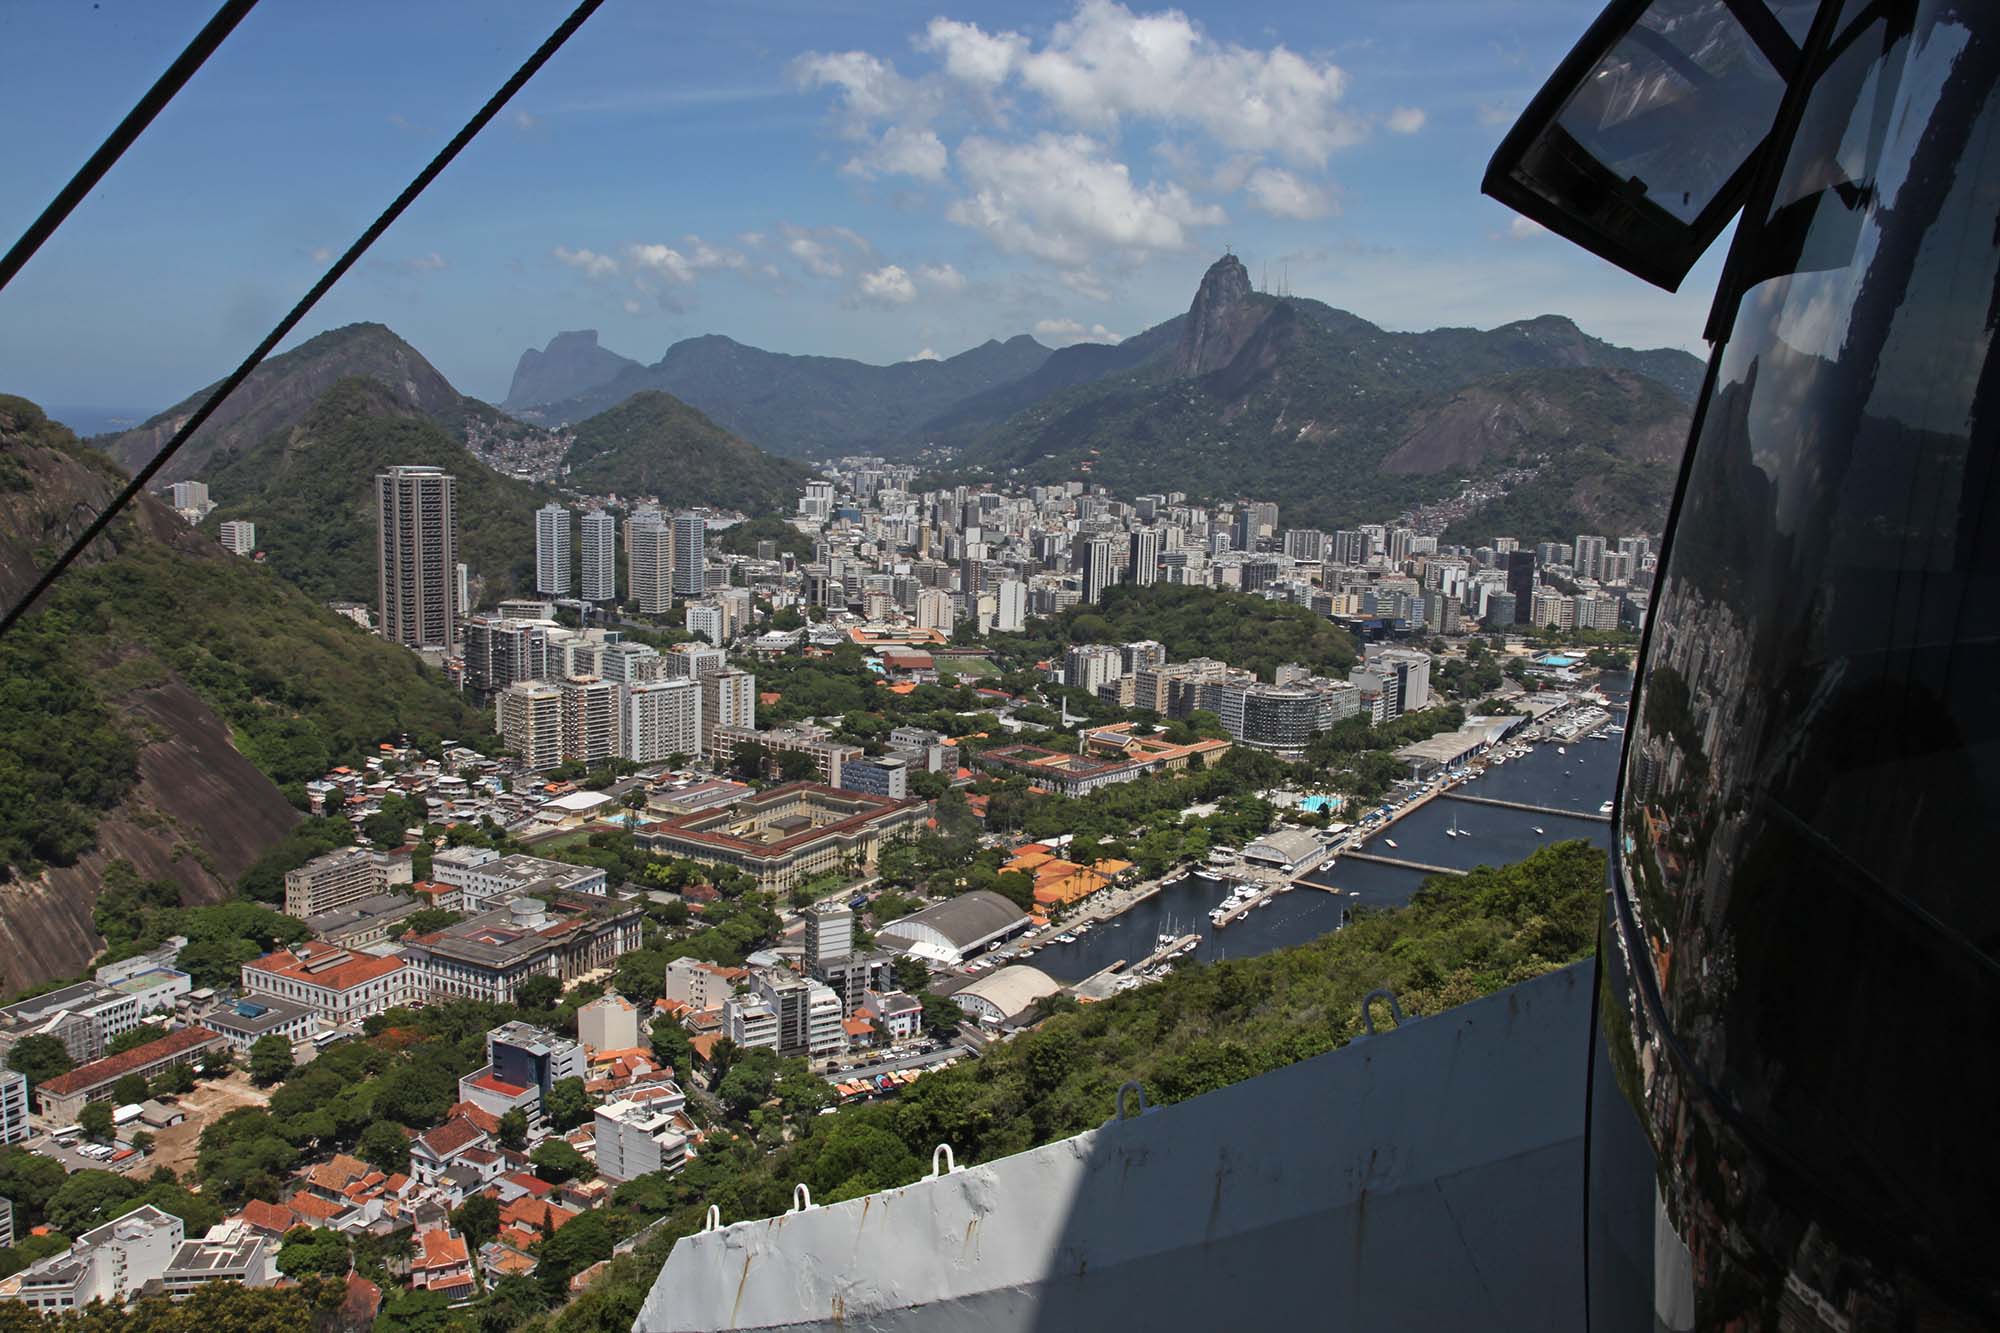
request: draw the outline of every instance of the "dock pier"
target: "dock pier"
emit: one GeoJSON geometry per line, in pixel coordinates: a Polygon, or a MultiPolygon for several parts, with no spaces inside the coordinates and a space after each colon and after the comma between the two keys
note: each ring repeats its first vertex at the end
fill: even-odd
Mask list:
{"type": "Polygon", "coordinates": [[[1343,859],[1387,865],[1392,867],[1434,874],[1444,874],[1461,877],[1467,875],[1468,871],[1461,868],[1430,864],[1367,852],[1349,851],[1341,854],[1343,859]]]}
{"type": "Polygon", "coordinates": [[[1611,823],[1611,816],[1594,811],[1583,811],[1538,805],[1496,798],[1477,796],[1448,791],[1440,794],[1442,799],[1519,811],[1607,823],[1611,823]]]}

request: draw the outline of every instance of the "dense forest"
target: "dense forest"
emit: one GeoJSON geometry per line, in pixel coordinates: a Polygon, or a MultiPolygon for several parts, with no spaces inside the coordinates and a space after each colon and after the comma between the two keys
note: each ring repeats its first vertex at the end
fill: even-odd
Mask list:
{"type": "Polygon", "coordinates": [[[693,408],[666,393],[651,391],[634,395],[613,408],[577,424],[566,459],[569,485],[583,492],[657,496],[672,507],[704,505],[756,514],[776,514],[792,510],[811,472],[804,464],[771,455],[736,437],[693,408]]]}

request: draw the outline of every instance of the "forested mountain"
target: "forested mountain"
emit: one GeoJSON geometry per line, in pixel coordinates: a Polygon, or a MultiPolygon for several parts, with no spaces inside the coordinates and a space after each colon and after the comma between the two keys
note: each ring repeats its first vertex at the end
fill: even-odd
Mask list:
{"type": "Polygon", "coordinates": [[[669,506],[709,505],[759,514],[791,512],[811,471],[798,461],[773,456],[723,429],[701,412],[667,393],[647,390],[577,425],[568,455],[568,485],[583,492],[657,496],[669,506]]]}
{"type": "Polygon", "coordinates": [[[641,363],[599,346],[597,330],[559,332],[544,349],[524,349],[513,374],[508,395],[500,406],[510,411],[542,404],[559,402],[606,384],[628,369],[639,368],[641,363]]]}
{"type": "MultiPolygon", "coordinates": [[[[359,323],[320,334],[291,351],[268,359],[225,402],[160,473],[156,480],[208,479],[209,461],[218,451],[250,449],[275,433],[297,425],[329,389],[342,379],[360,377],[385,385],[417,411],[463,441],[468,428],[502,434],[525,429],[494,408],[460,393],[421,354],[382,324],[359,323]]],[[[138,427],[94,442],[130,472],[147,463],[214,388],[208,386],[138,427]]]]}
{"type": "MultiPolygon", "coordinates": [[[[97,948],[91,908],[110,861],[128,860],[142,879],[172,880],[188,902],[215,902],[298,818],[279,785],[299,783],[395,734],[470,735],[484,728],[479,715],[418,659],[332,614],[271,570],[230,554],[143,494],[21,623],[0,641],[0,978],[6,990],[76,971],[97,948]]],[[[0,598],[21,596],[43,566],[123,485],[119,470],[23,399],[0,397],[0,598]]]]}
{"type": "Polygon", "coordinates": [[[1492,517],[1540,527],[1513,533],[1527,540],[1592,529],[1658,530],[1702,367],[1692,355],[1668,349],[1634,353],[1590,338],[1565,319],[1550,315],[1484,332],[1462,329],[1396,334],[1317,301],[1256,293],[1233,255],[1211,266],[1168,351],[1165,324],[1141,335],[1147,353],[1135,368],[1061,390],[998,423],[960,433],[967,474],[1055,480],[1084,475],[1123,494],[1176,489],[1210,500],[1246,495],[1278,499],[1286,522],[1333,525],[1380,518],[1402,505],[1455,493],[1461,480],[1508,469],[1532,470],[1492,517]]]}
{"type": "Polygon", "coordinates": [[[211,532],[225,519],[252,520],[269,566],[318,599],[338,598],[372,603],[376,596],[376,516],[373,477],[395,465],[438,465],[455,475],[461,557],[473,575],[475,604],[524,588],[532,579],[533,511],[550,498],[541,488],[504,476],[477,460],[418,404],[378,380],[350,376],[335,383],[294,423],[256,441],[214,453],[204,475],[217,508],[204,523],[211,532]]]}
{"type": "Polygon", "coordinates": [[[675,343],[655,365],[628,368],[611,381],[564,400],[520,409],[524,418],[547,423],[580,422],[647,390],[667,392],[709,416],[722,427],[772,453],[794,457],[818,457],[850,452],[879,452],[891,446],[921,444],[923,425],[968,398],[1031,374],[1049,358],[1050,350],[1023,334],[1003,342],[991,341],[948,359],[908,361],[882,367],[844,358],[774,354],[716,334],[675,343]]]}

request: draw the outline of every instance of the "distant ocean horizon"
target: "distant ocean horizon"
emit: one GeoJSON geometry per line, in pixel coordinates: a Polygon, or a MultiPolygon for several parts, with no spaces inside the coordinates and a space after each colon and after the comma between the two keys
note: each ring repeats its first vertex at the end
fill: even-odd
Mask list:
{"type": "Polygon", "coordinates": [[[44,405],[43,409],[50,418],[66,426],[81,438],[126,430],[141,424],[156,414],[157,409],[69,405],[44,405]]]}

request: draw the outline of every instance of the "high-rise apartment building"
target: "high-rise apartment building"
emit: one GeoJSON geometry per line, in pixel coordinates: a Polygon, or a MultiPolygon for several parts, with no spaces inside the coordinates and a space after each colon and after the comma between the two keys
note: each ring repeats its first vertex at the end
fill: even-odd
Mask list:
{"type": "Polygon", "coordinates": [[[218,534],[219,541],[224,548],[237,555],[248,556],[254,554],[256,547],[256,528],[254,522],[242,520],[230,520],[220,524],[218,534]]]}
{"type": "Polygon", "coordinates": [[[675,755],[694,756],[701,752],[701,686],[692,678],[631,684],[621,692],[619,752],[621,757],[644,764],[661,762],[675,755]]]}
{"type": "Polygon", "coordinates": [[[496,702],[497,725],[505,746],[520,756],[523,764],[532,771],[544,771],[559,766],[563,758],[562,697],[556,685],[540,680],[516,681],[502,690],[496,702]]]}
{"type": "Polygon", "coordinates": [[[212,506],[207,483],[198,481],[179,481],[171,484],[169,488],[170,504],[175,509],[204,515],[212,506]]]}
{"type": "Polygon", "coordinates": [[[1578,535],[1575,540],[1573,562],[1575,573],[1581,578],[1600,579],[1604,578],[1603,563],[1608,544],[1606,537],[1590,535],[1578,535]]]}
{"type": "Polygon", "coordinates": [[[570,677],[560,684],[562,747],[562,759],[579,761],[594,767],[617,756],[620,736],[620,685],[594,677],[570,677]]]}
{"type": "Polygon", "coordinates": [[[1120,550],[1115,560],[1111,538],[1101,536],[1081,539],[1076,543],[1073,558],[1075,568],[1081,579],[1080,593],[1084,602],[1093,604],[1100,601],[1105,591],[1117,581],[1120,566],[1124,564],[1124,552],[1120,550]]]}
{"type": "Polygon", "coordinates": [[[580,567],[580,593],[584,600],[594,602],[616,601],[616,569],[615,565],[616,521],[612,515],[597,508],[584,513],[581,520],[580,567]]]}
{"type": "Polygon", "coordinates": [[[1150,586],[1158,581],[1161,550],[1161,532],[1152,528],[1141,528],[1130,534],[1129,547],[1130,581],[1139,586],[1150,586]]]}
{"type": "Polygon", "coordinates": [[[559,504],[550,503],[535,513],[536,571],[536,590],[542,595],[554,597],[567,596],[569,590],[571,522],[570,510],[559,504]]]}
{"type": "Polygon", "coordinates": [[[701,515],[692,513],[675,514],[672,522],[673,592],[680,597],[701,597],[706,593],[705,521],[701,515]]]}
{"type": "Polygon", "coordinates": [[[642,510],[627,523],[627,570],[628,594],[643,615],[663,615],[669,610],[673,593],[674,543],[673,531],[656,510],[642,510]]]}
{"type": "Polygon", "coordinates": [[[728,617],[723,606],[717,602],[705,600],[686,604],[684,615],[684,626],[687,632],[700,636],[716,647],[721,647],[728,640],[728,617]]]}
{"type": "Polygon", "coordinates": [[[701,703],[699,721],[703,751],[707,750],[716,727],[724,726],[754,729],[756,708],[755,676],[738,668],[724,667],[700,675],[701,703]]]}
{"type": "Polygon", "coordinates": [[[665,677],[669,679],[684,678],[695,679],[715,671],[720,671],[728,665],[726,652],[714,645],[699,643],[681,643],[670,646],[663,656],[665,664],[665,677]]]}
{"type": "Polygon", "coordinates": [[[1003,632],[1019,632],[1024,629],[1027,603],[1027,584],[1020,579],[1001,579],[995,593],[996,605],[993,629],[1003,632]]]}
{"type": "Polygon", "coordinates": [[[378,512],[378,593],[379,629],[383,637],[406,646],[448,648],[457,642],[460,610],[457,593],[458,535],[454,477],[435,466],[397,466],[375,477],[378,512]]]}
{"type": "Polygon", "coordinates": [[[955,617],[950,595],[937,589],[924,589],[917,594],[915,600],[915,621],[918,628],[939,630],[947,633],[951,632],[955,617]]]}
{"type": "Polygon", "coordinates": [[[551,647],[548,626],[481,613],[467,618],[463,624],[464,685],[469,689],[482,693],[503,689],[515,682],[542,679],[551,675],[551,647]]]}

